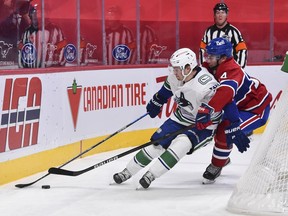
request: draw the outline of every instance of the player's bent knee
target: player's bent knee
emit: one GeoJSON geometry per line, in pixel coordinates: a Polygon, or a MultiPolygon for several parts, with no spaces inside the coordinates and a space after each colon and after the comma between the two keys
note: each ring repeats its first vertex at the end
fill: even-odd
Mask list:
{"type": "Polygon", "coordinates": [[[161,155],[165,150],[161,145],[152,145],[145,147],[143,150],[148,157],[152,159],[153,159],[161,155]]]}
{"type": "Polygon", "coordinates": [[[168,151],[169,149],[175,153],[179,158],[181,158],[185,156],[187,152],[189,152],[192,147],[192,144],[190,140],[187,135],[183,134],[180,134],[173,140],[169,148],[168,147],[168,151]]]}

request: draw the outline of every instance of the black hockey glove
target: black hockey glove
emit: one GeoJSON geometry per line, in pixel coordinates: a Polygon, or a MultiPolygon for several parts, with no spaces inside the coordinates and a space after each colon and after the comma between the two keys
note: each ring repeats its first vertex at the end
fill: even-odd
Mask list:
{"type": "Polygon", "coordinates": [[[148,112],[150,117],[153,118],[155,118],[161,111],[161,109],[164,103],[166,103],[167,100],[161,98],[158,94],[157,92],[149,102],[146,107],[147,112],[148,112]]]}
{"type": "Polygon", "coordinates": [[[225,129],[226,140],[227,142],[228,148],[231,148],[233,144],[233,143],[237,146],[238,150],[242,153],[247,150],[250,146],[249,145],[250,141],[249,139],[240,128],[240,123],[239,121],[233,123],[225,129]]]}

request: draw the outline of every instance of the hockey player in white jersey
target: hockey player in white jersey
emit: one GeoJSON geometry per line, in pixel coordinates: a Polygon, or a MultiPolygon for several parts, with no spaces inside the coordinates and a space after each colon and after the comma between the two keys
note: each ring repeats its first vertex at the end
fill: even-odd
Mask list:
{"type": "MultiPolygon", "coordinates": [[[[173,96],[178,106],[172,117],[165,121],[157,131],[152,135],[151,140],[155,140],[179,130],[185,127],[195,123],[195,118],[199,107],[203,102],[207,103],[214,94],[219,84],[209,72],[204,68],[198,66],[195,53],[191,50],[187,48],[183,48],[178,50],[171,56],[170,61],[171,74],[167,78],[160,90],[155,94],[146,107],[147,111],[152,118],[156,117],[160,112],[163,105],[173,96]]],[[[187,154],[191,154],[194,150],[206,145],[213,138],[214,132],[222,116],[222,112],[212,113],[212,120],[213,124],[208,127],[204,130],[199,130],[195,127],[184,132],[176,136],[165,139],[155,145],[148,146],[140,150],[128,164],[124,170],[118,173],[114,174],[113,178],[116,183],[120,184],[130,178],[143,168],[149,164],[154,158],[158,158],[155,162],[143,176],[139,181],[140,185],[144,188],[148,188],[153,180],[159,177],[175,166],[179,160],[187,154]]]]}

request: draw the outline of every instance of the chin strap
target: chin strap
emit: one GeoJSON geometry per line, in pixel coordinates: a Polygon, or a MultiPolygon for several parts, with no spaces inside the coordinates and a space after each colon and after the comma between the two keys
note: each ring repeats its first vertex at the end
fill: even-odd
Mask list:
{"type": "Polygon", "coordinates": [[[193,69],[190,69],[189,73],[186,75],[184,74],[184,70],[186,69],[182,70],[182,73],[183,77],[182,82],[184,82],[187,77],[192,73],[193,69]]]}

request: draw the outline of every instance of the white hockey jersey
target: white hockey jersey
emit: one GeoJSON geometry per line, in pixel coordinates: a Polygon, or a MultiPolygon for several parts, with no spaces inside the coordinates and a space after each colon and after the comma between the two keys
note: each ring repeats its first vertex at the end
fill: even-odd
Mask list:
{"type": "MultiPolygon", "coordinates": [[[[178,106],[171,119],[183,125],[187,125],[194,124],[199,107],[203,102],[207,104],[215,93],[216,89],[219,85],[219,84],[215,79],[212,74],[209,73],[206,68],[200,67],[201,69],[196,75],[195,77],[187,82],[178,81],[174,74],[169,75],[164,85],[167,89],[172,91],[175,100],[178,106]]],[[[222,116],[222,112],[218,112],[211,115],[211,119],[213,123],[211,126],[207,127],[207,129],[216,129],[217,126],[222,116]]]]}

